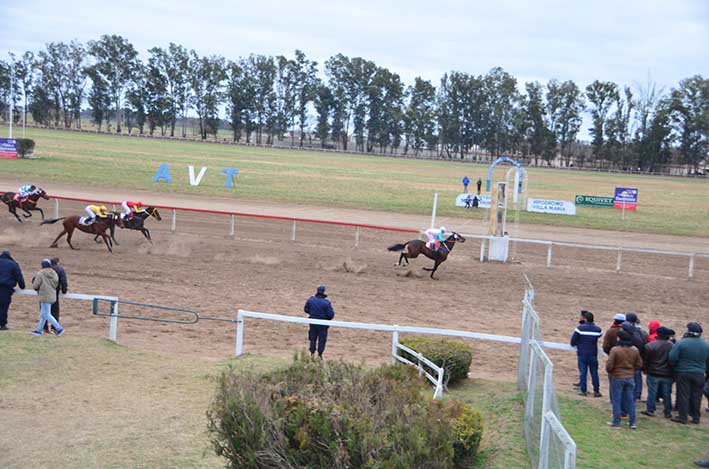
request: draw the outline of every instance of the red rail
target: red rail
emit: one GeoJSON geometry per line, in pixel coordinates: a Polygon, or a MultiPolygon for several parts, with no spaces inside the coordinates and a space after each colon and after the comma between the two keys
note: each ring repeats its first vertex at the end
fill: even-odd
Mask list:
{"type": "MultiPolygon", "coordinates": [[[[231,215],[241,217],[259,218],[264,219],[290,221],[319,224],[353,227],[407,233],[419,233],[419,230],[374,225],[312,219],[271,215],[267,215],[226,211],[189,208],[158,205],[150,205],[156,208],[188,212],[213,214],[220,215],[231,215]]],[[[116,205],[120,205],[122,202],[108,201],[104,201],[89,199],[59,196],[51,196],[50,198],[69,201],[86,202],[94,204],[116,205]]]]}

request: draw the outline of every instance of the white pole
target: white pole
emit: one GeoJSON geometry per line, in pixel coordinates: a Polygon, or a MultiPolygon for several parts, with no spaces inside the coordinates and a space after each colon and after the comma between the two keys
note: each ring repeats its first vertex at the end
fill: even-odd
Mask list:
{"type": "Polygon", "coordinates": [[[355,232],[355,245],[356,247],[359,245],[360,235],[360,228],[361,227],[357,226],[355,232]]]}
{"type": "Polygon", "coordinates": [[[294,241],[296,240],[296,222],[297,221],[293,220],[292,225],[292,233],[291,240],[294,241]]]}
{"type": "Polygon", "coordinates": [[[55,212],[55,218],[59,218],[59,199],[54,198],[55,212]]]}
{"type": "Polygon", "coordinates": [[[243,327],[244,319],[243,315],[242,310],[238,310],[236,322],[236,340],[235,355],[238,356],[242,355],[243,351],[243,327]]]}
{"type": "Polygon", "coordinates": [[[693,254],[690,256],[689,267],[689,272],[688,277],[690,280],[692,279],[694,275],[695,261],[695,254],[693,254]]]}
{"type": "Polygon", "coordinates": [[[230,226],[230,237],[233,239],[235,236],[235,215],[231,215],[230,226]]]}
{"type": "Polygon", "coordinates": [[[480,258],[480,262],[484,262],[485,246],[485,241],[487,241],[483,238],[484,239],[481,239],[480,258]]]}
{"type": "MultiPolygon", "coordinates": [[[[392,332],[392,364],[396,364],[397,361],[395,357],[397,356],[398,348],[398,340],[399,334],[396,330],[392,332]]],[[[399,327],[397,326],[395,325],[395,327],[399,327]]]]}
{"type": "Polygon", "coordinates": [[[434,198],[432,211],[430,228],[434,228],[436,219],[437,206],[438,200],[438,192],[434,193],[434,198]]]}
{"type": "Polygon", "coordinates": [[[617,259],[616,267],[616,271],[618,274],[621,270],[622,256],[622,248],[618,248],[617,259]]]}
{"type": "Polygon", "coordinates": [[[552,260],[552,244],[551,242],[548,244],[547,259],[546,267],[549,269],[551,268],[552,260]]]}
{"type": "Polygon", "coordinates": [[[176,230],[176,211],[174,208],[172,211],[171,231],[172,232],[174,233],[176,230]]]}
{"type": "Polygon", "coordinates": [[[113,302],[110,320],[109,339],[115,343],[117,343],[118,321],[118,301],[113,302]]]}
{"type": "Polygon", "coordinates": [[[11,69],[10,73],[11,75],[10,98],[9,133],[9,138],[13,138],[13,120],[14,108],[14,57],[11,56],[11,69]]]}

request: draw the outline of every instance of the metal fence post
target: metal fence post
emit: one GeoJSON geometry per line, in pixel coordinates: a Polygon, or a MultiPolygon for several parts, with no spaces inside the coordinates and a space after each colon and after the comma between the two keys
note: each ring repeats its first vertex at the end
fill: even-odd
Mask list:
{"type": "Polygon", "coordinates": [[[434,393],[434,399],[438,399],[438,398],[442,397],[443,391],[443,385],[444,371],[443,367],[439,367],[438,373],[438,377],[436,387],[436,389],[434,393]]]}
{"type": "Polygon", "coordinates": [[[173,233],[176,231],[176,210],[174,209],[172,209],[172,213],[171,230],[173,233]]]}
{"type": "Polygon", "coordinates": [[[59,218],[60,217],[59,212],[59,199],[54,198],[56,199],[54,199],[55,218],[59,218]]]}
{"type": "Polygon", "coordinates": [[[293,220],[292,225],[292,231],[291,240],[294,241],[296,240],[296,222],[297,221],[293,220]]]}
{"type": "Polygon", "coordinates": [[[548,469],[549,459],[549,450],[550,430],[546,415],[551,408],[552,394],[552,375],[553,369],[551,365],[546,365],[544,369],[542,404],[542,409],[541,413],[542,417],[541,422],[540,448],[539,463],[538,469],[548,469]]]}
{"type": "Polygon", "coordinates": [[[485,243],[486,239],[484,238],[482,239],[481,239],[480,258],[480,262],[484,262],[485,247],[485,243]]]}
{"type": "Polygon", "coordinates": [[[355,246],[358,247],[360,238],[360,228],[358,225],[355,230],[355,246]]]}
{"type": "MultiPolygon", "coordinates": [[[[392,364],[396,364],[397,361],[395,357],[397,356],[398,352],[399,334],[396,330],[392,332],[392,364]]],[[[395,327],[399,327],[396,324],[395,327]]]]}
{"type": "Polygon", "coordinates": [[[553,243],[550,242],[548,245],[547,256],[546,268],[550,269],[552,264],[552,247],[553,243]]]}
{"type": "Polygon", "coordinates": [[[690,257],[689,264],[689,268],[688,277],[690,281],[693,277],[694,275],[695,263],[695,254],[691,254],[690,257]]]}
{"type": "Polygon", "coordinates": [[[243,338],[244,318],[242,310],[238,310],[236,321],[236,337],[235,352],[235,356],[240,356],[243,352],[243,338]]]}
{"type": "Polygon", "coordinates": [[[111,308],[111,313],[109,327],[109,339],[115,343],[117,343],[118,323],[118,301],[113,301],[111,308]]]}
{"type": "Polygon", "coordinates": [[[231,216],[230,225],[230,237],[233,239],[235,236],[235,215],[232,214],[231,216]]]}
{"type": "Polygon", "coordinates": [[[618,249],[616,267],[616,272],[619,273],[621,272],[622,256],[622,248],[619,247],[618,249]]]}

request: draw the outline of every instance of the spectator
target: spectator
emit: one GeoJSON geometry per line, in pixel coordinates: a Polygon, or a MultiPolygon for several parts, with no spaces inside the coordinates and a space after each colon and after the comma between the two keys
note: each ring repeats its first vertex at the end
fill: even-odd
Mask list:
{"type": "MultiPolygon", "coordinates": [[[[332,320],[334,316],[334,312],[330,301],[326,299],[328,297],[325,293],[326,287],[322,285],[317,288],[316,295],[310,297],[307,301],[304,307],[304,311],[313,319],[332,320]]],[[[317,347],[318,356],[321,360],[326,345],[329,326],[317,325],[311,324],[309,330],[310,353],[313,358],[317,347]]]]}
{"type": "Polygon", "coordinates": [[[642,367],[642,361],[639,351],[632,345],[630,333],[622,329],[618,334],[618,346],[611,349],[606,365],[606,371],[612,375],[611,390],[611,399],[613,411],[613,420],[607,424],[612,427],[620,427],[621,409],[626,410],[629,416],[629,425],[631,429],[637,429],[635,404],[633,400],[634,390],[634,372],[642,367]]]}
{"type": "Polygon", "coordinates": [[[622,313],[616,313],[613,318],[613,323],[606,333],[604,337],[603,345],[602,346],[605,353],[609,355],[611,348],[617,345],[618,333],[621,329],[621,324],[626,321],[626,316],[622,313]]]}
{"type": "Polygon", "coordinates": [[[54,318],[51,314],[51,305],[57,300],[57,288],[59,284],[59,279],[57,274],[51,267],[51,261],[45,258],[41,264],[42,269],[37,272],[32,281],[32,286],[38,293],[40,304],[40,319],[37,328],[30,333],[36,336],[41,336],[45,324],[48,320],[55,329],[57,336],[61,336],[65,331],[54,318]]]}
{"type": "Polygon", "coordinates": [[[704,394],[707,399],[707,407],[704,411],[709,412],[709,374],[707,374],[704,389],[704,394]]]}
{"type": "Polygon", "coordinates": [[[672,395],[673,373],[672,368],[669,363],[669,354],[674,344],[669,340],[672,335],[674,335],[674,331],[665,327],[658,327],[656,330],[656,339],[645,346],[644,366],[647,376],[647,384],[648,392],[646,404],[646,409],[640,413],[649,416],[655,416],[657,397],[662,397],[664,408],[664,418],[672,418],[672,395]]]}
{"type": "MultiPolygon", "coordinates": [[[[626,313],[626,321],[632,324],[635,329],[632,333],[634,337],[633,341],[633,345],[637,347],[642,358],[644,354],[644,347],[648,340],[648,334],[640,328],[640,322],[637,314],[633,312],[626,313]]],[[[641,370],[636,370],[635,379],[635,392],[634,396],[636,401],[641,401],[642,395],[642,389],[643,385],[642,372],[641,370]]]]}
{"type": "Polygon", "coordinates": [[[669,362],[673,367],[676,374],[677,390],[677,404],[679,416],[671,420],[675,422],[684,424],[688,423],[688,413],[692,418],[692,424],[700,423],[702,393],[706,376],[709,372],[709,345],[700,337],[703,331],[701,325],[695,322],[689,322],[687,326],[687,331],[684,336],[671,350],[669,356],[669,362]]]}
{"type": "Polygon", "coordinates": [[[477,187],[477,195],[480,195],[481,191],[481,187],[482,183],[481,177],[480,179],[479,177],[476,183],[477,187]]]}
{"type": "Polygon", "coordinates": [[[579,381],[579,395],[587,396],[587,373],[590,369],[591,378],[594,391],[594,397],[601,397],[598,373],[598,350],[597,343],[602,334],[601,328],[594,324],[594,317],[592,313],[583,309],[580,314],[579,324],[575,329],[570,342],[571,346],[577,347],[577,357],[580,376],[579,381]]]}
{"type": "MultiPolygon", "coordinates": [[[[60,261],[58,257],[55,257],[50,260],[52,269],[57,273],[59,279],[59,283],[57,287],[57,298],[56,302],[52,304],[51,314],[57,322],[59,321],[60,313],[59,293],[66,294],[68,289],[67,277],[64,268],[60,265],[60,261]]],[[[50,332],[49,323],[46,323],[44,327],[44,332],[50,332]]],[[[52,327],[53,331],[52,332],[56,333],[56,329],[52,327]]]]}
{"type": "Polygon", "coordinates": [[[656,339],[657,335],[657,331],[661,324],[659,321],[655,320],[651,320],[648,324],[649,333],[648,338],[648,343],[654,342],[656,339]]]}
{"type": "Polygon", "coordinates": [[[695,465],[701,467],[705,468],[709,468],[709,452],[707,452],[704,456],[702,460],[694,462],[695,465]]]}
{"type": "Polygon", "coordinates": [[[479,199],[476,194],[476,196],[473,197],[472,203],[472,207],[474,208],[478,208],[479,206],[479,199]]]}
{"type": "Polygon", "coordinates": [[[462,178],[462,183],[464,187],[464,193],[468,193],[468,186],[470,182],[470,178],[469,180],[468,176],[464,176],[463,180],[462,178]]]}
{"type": "Polygon", "coordinates": [[[19,265],[12,257],[10,251],[3,251],[0,255],[0,331],[7,330],[8,314],[9,307],[12,301],[12,297],[16,284],[21,289],[25,289],[25,282],[19,265]]]}
{"type": "Polygon", "coordinates": [[[468,194],[464,200],[466,209],[470,209],[472,204],[473,200],[470,194],[468,194]]]}

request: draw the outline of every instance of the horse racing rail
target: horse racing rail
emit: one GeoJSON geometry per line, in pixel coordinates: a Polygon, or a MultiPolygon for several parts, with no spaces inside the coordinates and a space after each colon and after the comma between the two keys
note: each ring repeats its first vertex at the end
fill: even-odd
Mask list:
{"type": "MultiPolygon", "coordinates": [[[[281,216],[267,215],[230,211],[211,210],[158,205],[154,205],[157,209],[169,210],[171,214],[171,232],[177,232],[177,212],[204,214],[210,214],[229,217],[228,232],[229,238],[235,238],[237,229],[237,218],[245,218],[284,221],[291,223],[291,241],[297,241],[297,224],[302,223],[327,225],[354,228],[354,241],[355,247],[359,245],[362,230],[367,229],[406,233],[419,234],[421,230],[376,225],[281,216]]],[[[616,253],[614,270],[618,273],[622,271],[623,253],[631,253],[648,254],[688,258],[687,279],[692,280],[695,275],[695,266],[697,258],[709,259],[709,254],[694,252],[669,250],[647,249],[584,243],[574,243],[536,239],[518,238],[509,238],[512,243],[546,246],[546,267],[551,270],[553,263],[554,247],[568,247],[572,248],[616,253]]],[[[111,205],[115,207],[120,206],[120,202],[58,196],[53,196],[55,213],[55,218],[59,217],[60,200],[98,204],[111,205]]],[[[480,262],[485,259],[486,241],[488,244],[491,236],[469,233],[461,233],[464,237],[481,240],[480,255],[480,262]]]]}

